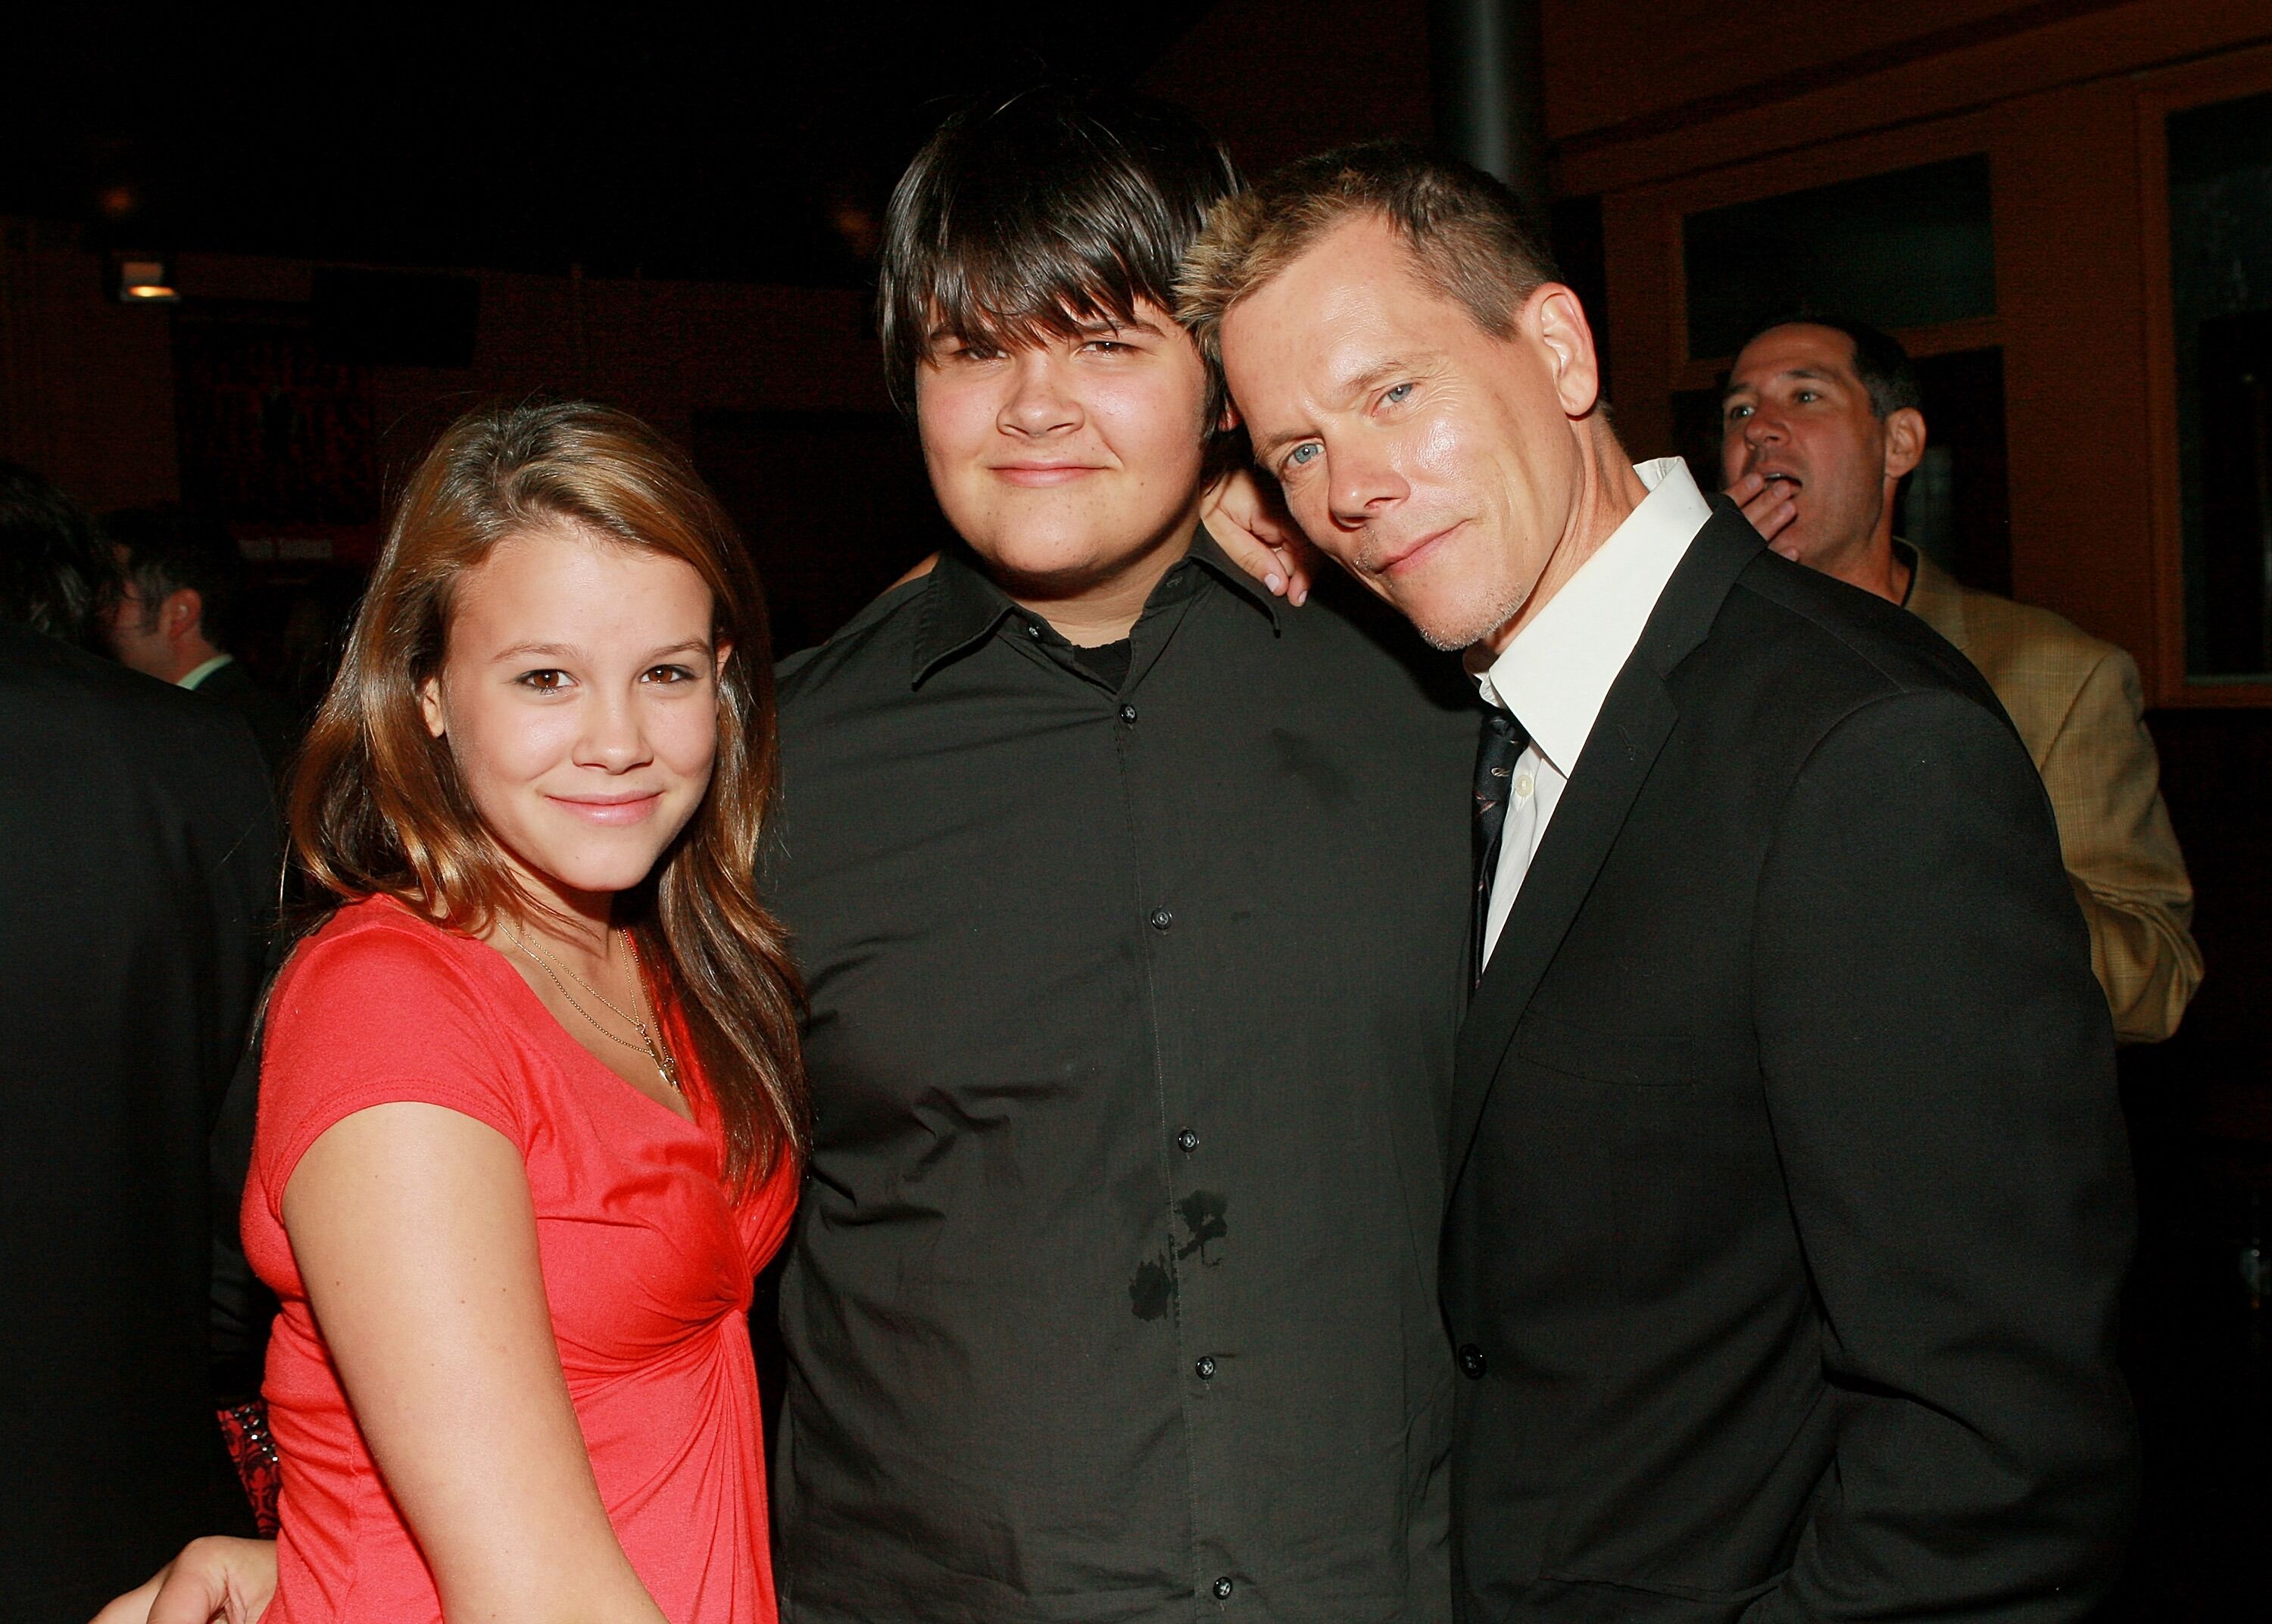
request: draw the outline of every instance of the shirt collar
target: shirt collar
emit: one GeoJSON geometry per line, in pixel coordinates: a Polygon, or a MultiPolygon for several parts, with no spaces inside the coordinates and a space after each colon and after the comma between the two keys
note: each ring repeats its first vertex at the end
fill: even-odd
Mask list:
{"type": "MultiPolygon", "coordinates": [[[[926,585],[922,624],[915,641],[911,686],[919,687],[942,664],[964,652],[991,634],[1005,615],[1043,624],[1048,636],[1056,636],[1038,616],[1019,606],[988,576],[974,553],[960,543],[943,549],[926,585]]],[[[1202,527],[1195,533],[1186,557],[1170,568],[1155,590],[1147,608],[1188,594],[1205,577],[1211,576],[1263,609],[1275,631],[1278,626],[1278,603],[1264,586],[1234,564],[1202,527]]]]}
{"type": "Polygon", "coordinates": [[[987,637],[1004,616],[1017,611],[1017,607],[984,573],[967,548],[958,542],[943,548],[926,581],[921,609],[922,620],[914,641],[912,685],[920,686],[934,668],[987,637]]]}
{"type": "Polygon", "coordinates": [[[1631,657],[1665,585],[1712,511],[1682,459],[1670,457],[1633,466],[1649,493],[1476,680],[1485,699],[1515,715],[1543,757],[1566,778],[1571,774],[1613,682],[1631,657]]]}
{"type": "Polygon", "coordinates": [[[1206,568],[1222,583],[1263,610],[1276,632],[1280,628],[1280,603],[1259,581],[1235,564],[1203,526],[1196,532],[1187,557],[1206,568]]]}
{"type": "Polygon", "coordinates": [[[177,681],[177,686],[186,689],[195,690],[212,674],[224,666],[233,662],[233,655],[224,652],[216,655],[191,670],[177,681]]]}

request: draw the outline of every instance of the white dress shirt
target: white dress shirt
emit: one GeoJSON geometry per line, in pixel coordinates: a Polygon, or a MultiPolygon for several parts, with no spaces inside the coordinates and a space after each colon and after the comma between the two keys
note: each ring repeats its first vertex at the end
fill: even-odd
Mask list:
{"type": "Polygon", "coordinates": [[[213,674],[223,667],[233,662],[233,655],[224,652],[202,663],[178,679],[177,685],[184,689],[195,690],[213,674]]]}
{"type": "Polygon", "coordinates": [[[1631,657],[1658,599],[1693,538],[1710,517],[1710,507],[1681,458],[1668,458],[1634,465],[1649,494],[1476,679],[1484,700],[1512,713],[1531,741],[1515,763],[1486,919],[1484,961],[1495,947],[1526,873],[1613,682],[1631,657]]]}

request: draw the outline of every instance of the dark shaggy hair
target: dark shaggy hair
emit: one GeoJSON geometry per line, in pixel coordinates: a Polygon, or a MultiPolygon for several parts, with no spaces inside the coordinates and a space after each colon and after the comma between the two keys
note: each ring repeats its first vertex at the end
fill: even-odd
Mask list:
{"type": "MultiPolygon", "coordinates": [[[[941,338],[997,347],[1075,336],[1092,323],[1130,324],[1141,301],[1173,316],[1177,269],[1215,202],[1237,190],[1239,177],[1226,150],[1184,112],[1147,99],[1053,85],[971,104],[951,115],[919,153],[894,190],[886,221],[879,272],[878,316],[888,381],[895,401],[912,416],[917,371],[941,338]]],[[[1207,422],[1219,422],[1223,403],[1219,380],[1212,387],[1207,422]]]]}
{"type": "Polygon", "coordinates": [[[223,649],[232,645],[238,629],[237,609],[246,575],[239,548],[225,527],[173,503],[117,510],[101,519],[101,531],[123,552],[122,564],[140,600],[144,630],[154,629],[160,607],[173,592],[187,588],[199,594],[201,631],[207,641],[223,649]]]}
{"type": "Polygon", "coordinates": [[[85,510],[44,476],[19,465],[0,459],[0,618],[107,655],[100,639],[101,614],[118,595],[118,573],[112,551],[85,510]]]}

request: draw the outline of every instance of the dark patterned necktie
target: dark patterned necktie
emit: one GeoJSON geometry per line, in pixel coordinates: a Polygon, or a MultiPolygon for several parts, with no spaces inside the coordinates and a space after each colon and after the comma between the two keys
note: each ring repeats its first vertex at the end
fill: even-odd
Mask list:
{"type": "Polygon", "coordinates": [[[1492,706],[1484,722],[1474,775],[1474,826],[1475,878],[1471,955],[1472,979],[1479,984],[1484,964],[1489,901],[1498,859],[1513,767],[1529,741],[1520,724],[1508,712],[1492,706]]]}

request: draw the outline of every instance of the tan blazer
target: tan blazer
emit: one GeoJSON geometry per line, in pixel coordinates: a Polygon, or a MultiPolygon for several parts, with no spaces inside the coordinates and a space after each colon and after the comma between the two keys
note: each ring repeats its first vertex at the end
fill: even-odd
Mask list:
{"type": "Polygon", "coordinates": [[[1964,586],[1906,543],[1895,543],[1915,570],[1905,605],[1972,660],[2005,705],[2044,782],[2055,814],[2065,864],[2089,927],[2096,974],[2106,994],[2119,1040],[2159,1041],[2174,1032],[2203,972],[2201,953],[2189,931],[2194,890],[2158,786],[2158,756],[2142,719],[2142,688],[2134,659],[2119,647],[2087,635],[2055,614],[1964,586]]]}

